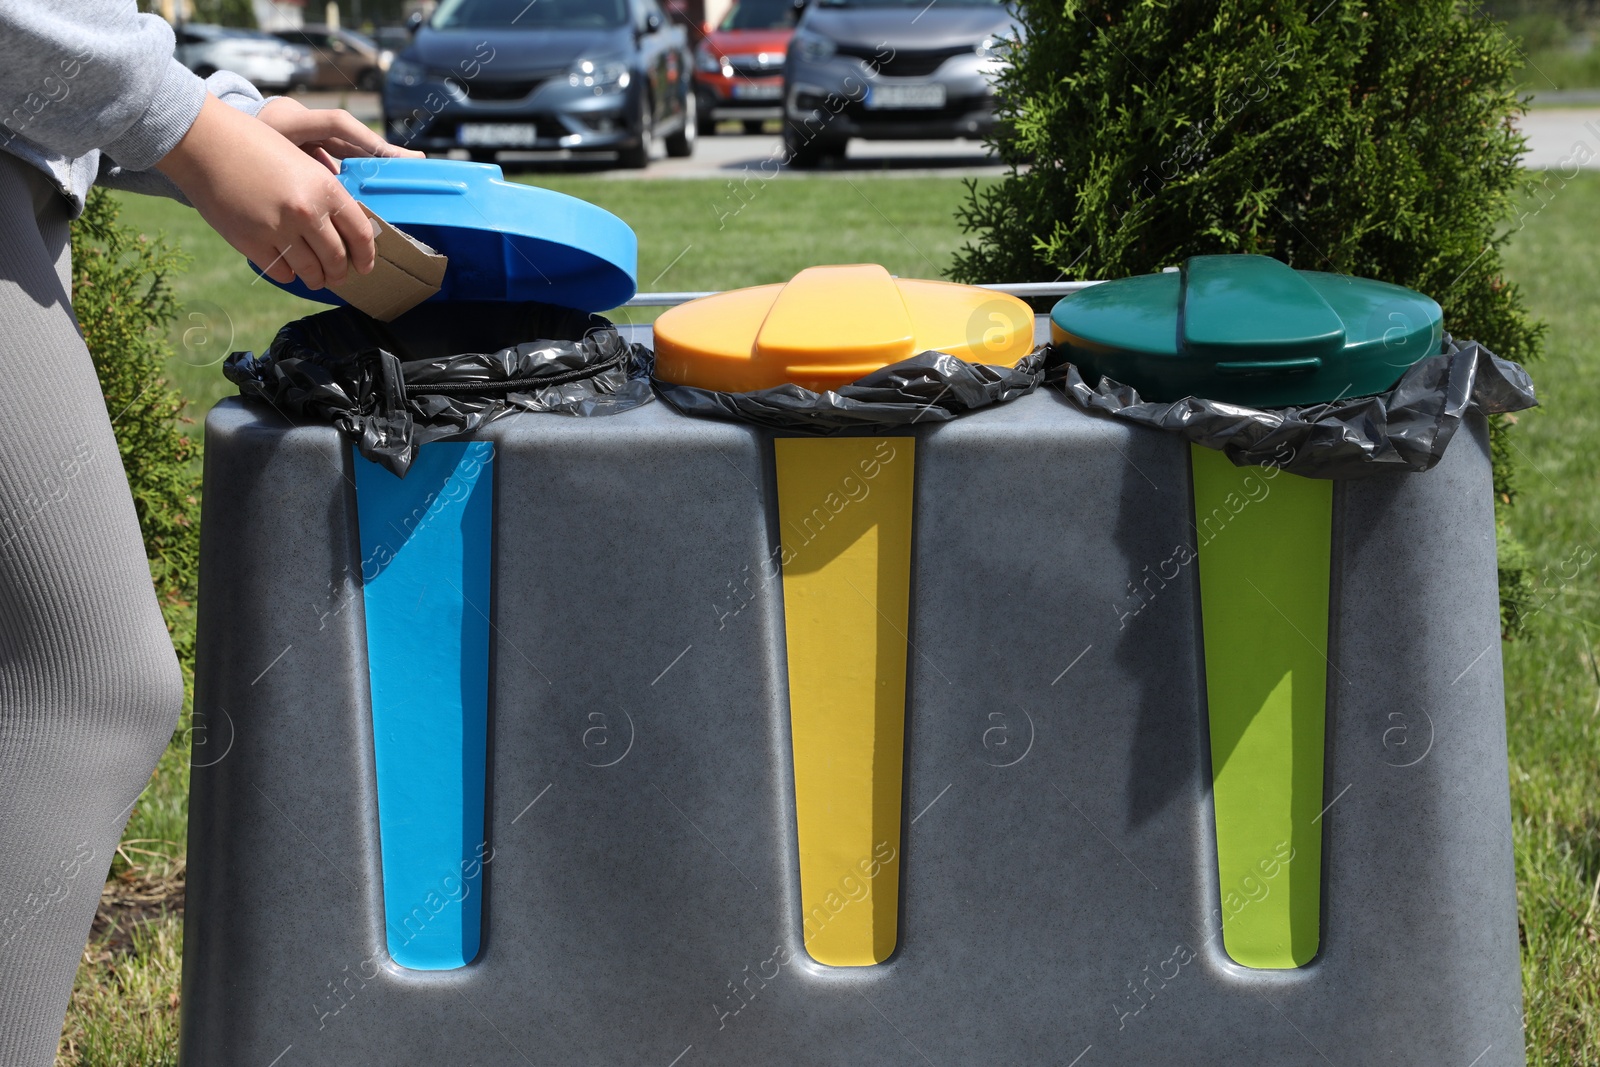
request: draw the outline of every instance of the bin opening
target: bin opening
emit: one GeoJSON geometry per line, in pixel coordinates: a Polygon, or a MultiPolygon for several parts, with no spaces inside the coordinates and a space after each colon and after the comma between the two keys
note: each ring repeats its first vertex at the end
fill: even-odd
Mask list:
{"type": "Polygon", "coordinates": [[[1424,472],[1437,464],[1467,411],[1488,414],[1521,410],[1537,403],[1526,371],[1471,341],[1456,343],[1443,329],[1441,307],[1422,293],[1381,281],[1291,268],[1269,257],[1256,255],[1191,256],[1178,271],[1102,283],[1064,297],[1052,308],[1047,378],[1059,382],[1079,407],[1178,434],[1194,444],[1221,451],[1237,466],[1266,465],[1305,477],[1341,479],[1398,471],[1424,472]]]}
{"type": "Polygon", "coordinates": [[[352,308],[337,308],[284,325],[263,357],[236,351],[224,363],[224,373],[246,396],[267,402],[282,414],[331,422],[367,457],[403,478],[421,444],[471,432],[515,410],[590,416],[608,415],[638,407],[652,400],[645,349],[628,343],[606,318],[538,302],[484,302],[425,303],[384,324],[352,308]]]}
{"type": "Polygon", "coordinates": [[[1104,376],[1136,386],[1150,400],[1176,401],[1190,395],[1257,408],[1302,405],[1380,394],[1392,388],[1407,368],[1440,349],[1443,313],[1436,302],[1421,293],[1382,281],[1295,269],[1267,256],[1234,254],[1189,257],[1179,271],[1103,283],[1062,298],[1051,311],[1051,338],[1061,358],[1079,365],[1091,380],[1104,376]]]}
{"type": "Polygon", "coordinates": [[[1303,477],[1352,480],[1392,472],[1420,472],[1432,469],[1441,459],[1466,413],[1490,414],[1523,410],[1537,404],[1532,382],[1522,366],[1500,358],[1473,341],[1456,342],[1446,334],[1439,352],[1412,365],[1391,390],[1376,396],[1343,398],[1334,402],[1266,409],[1192,396],[1173,402],[1147,400],[1136,387],[1101,375],[1092,385],[1081,368],[1071,362],[1056,364],[1048,374],[1077,406],[1088,412],[1108,415],[1179,435],[1194,444],[1223,452],[1237,466],[1267,465],[1303,477]]]}
{"type": "Polygon", "coordinates": [[[807,267],[787,283],[736,290],[682,304],[662,314],[655,324],[656,376],[666,382],[722,392],[750,392],[790,385],[817,392],[833,391],[924,351],[942,352],[965,361],[1012,368],[1032,350],[1033,316],[1026,303],[1009,295],[952,283],[896,278],[878,264],[807,267]]]}
{"type": "Polygon", "coordinates": [[[461,301],[446,304],[432,303],[419,306],[390,322],[381,322],[356,312],[334,310],[318,313],[284,326],[285,332],[298,326],[306,341],[331,355],[352,355],[371,348],[382,348],[404,361],[435,360],[466,352],[493,352],[536,339],[558,341],[582,341],[591,331],[610,327],[610,322],[601,316],[554,305],[531,302],[461,301]]]}
{"type": "Polygon", "coordinates": [[[878,264],[808,267],[787,283],[718,293],[674,307],[656,319],[652,374],[657,393],[680,413],[740,421],[819,436],[848,429],[929,424],[1032,392],[1042,380],[1042,353],[1033,352],[1033,314],[1024,302],[1005,293],[949,283],[895,278],[878,264]]]}

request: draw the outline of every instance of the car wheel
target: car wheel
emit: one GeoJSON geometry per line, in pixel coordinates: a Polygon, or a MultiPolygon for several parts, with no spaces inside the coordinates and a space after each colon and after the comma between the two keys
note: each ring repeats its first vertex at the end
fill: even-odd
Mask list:
{"type": "Polygon", "coordinates": [[[699,136],[714,136],[716,132],[716,121],[713,117],[713,107],[702,98],[696,100],[696,114],[695,119],[696,131],[699,136]]]}
{"type": "Polygon", "coordinates": [[[381,90],[383,83],[382,71],[374,66],[363,71],[357,77],[357,88],[363,91],[376,92],[381,90]]]}
{"type": "Polygon", "coordinates": [[[671,158],[686,158],[692,155],[698,130],[698,110],[696,97],[692,93],[685,97],[683,123],[680,129],[664,138],[666,153],[671,158]]]}
{"type": "Polygon", "coordinates": [[[812,169],[826,161],[842,159],[846,153],[847,139],[828,139],[815,135],[809,135],[804,131],[799,131],[786,123],[783,136],[783,142],[787,164],[797,169],[812,169]]]}
{"type": "Polygon", "coordinates": [[[641,93],[637,119],[638,131],[635,142],[619,150],[618,159],[620,166],[630,169],[643,169],[648,166],[653,138],[652,116],[647,95],[641,93]]]}
{"type": "Polygon", "coordinates": [[[758,135],[764,133],[765,124],[764,120],[744,120],[742,124],[743,132],[747,135],[758,135]]]}

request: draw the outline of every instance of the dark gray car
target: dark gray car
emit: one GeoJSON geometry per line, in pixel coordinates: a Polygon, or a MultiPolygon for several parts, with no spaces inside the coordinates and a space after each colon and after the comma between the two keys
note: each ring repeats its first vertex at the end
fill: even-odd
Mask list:
{"type": "Polygon", "coordinates": [[[791,164],[803,167],[844,154],[849,139],[983,138],[994,126],[993,85],[1006,46],[1018,34],[1011,8],[992,0],[814,0],[807,6],[789,46],[784,75],[785,146],[791,164]]]}
{"type": "Polygon", "coordinates": [[[464,148],[473,158],[492,162],[499,150],[615,152],[623,166],[645,167],[654,139],[663,139],[668,156],[689,156],[696,132],[691,56],[683,27],[668,23],[656,0],[443,0],[430,21],[420,24],[411,45],[391,63],[383,94],[386,135],[392,142],[433,153],[464,148]]]}

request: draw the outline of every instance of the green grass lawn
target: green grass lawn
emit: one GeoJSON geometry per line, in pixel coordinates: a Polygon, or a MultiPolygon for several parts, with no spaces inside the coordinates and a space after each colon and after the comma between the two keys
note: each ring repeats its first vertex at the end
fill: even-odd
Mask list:
{"type": "MultiPolygon", "coordinates": [[[[1544,406],[1521,417],[1517,441],[1524,467],[1513,525],[1536,561],[1540,604],[1524,638],[1505,647],[1512,794],[1530,1062],[1543,1067],[1600,1064],[1600,638],[1600,363],[1593,351],[1600,324],[1600,175],[1585,175],[1562,188],[1516,238],[1507,258],[1509,271],[1549,329],[1546,360],[1533,369],[1544,406]]],[[[876,261],[903,275],[937,276],[962,240],[950,216],[963,191],[954,179],[790,179],[745,185],[714,181],[621,182],[566,176],[539,182],[593,201],[622,214],[640,233],[640,288],[652,290],[714,288],[777,281],[812,263],[876,261]]],[[[187,743],[180,735],[133,814],[108,894],[129,903],[85,956],[60,1065],[146,1067],[173,1062],[181,936],[178,918],[158,914],[141,922],[138,901],[154,899],[181,874],[187,743]]],[[[171,374],[201,412],[230,390],[216,365],[228,347],[261,348],[282,321],[315,308],[261,283],[186,208],[129,196],[123,217],[152,233],[163,229],[193,254],[193,268],[176,282],[190,318],[178,325],[171,374]]]]}
{"type": "Polygon", "coordinates": [[[1506,27],[1507,33],[1516,43],[1523,60],[1519,81],[1527,90],[1536,94],[1557,91],[1600,88],[1600,35],[1595,28],[1569,24],[1547,12],[1511,18],[1506,27]]]}
{"type": "Polygon", "coordinates": [[[1542,1065],[1600,1064],[1600,742],[1600,524],[1600,365],[1594,345],[1600,331],[1600,253],[1591,236],[1600,231],[1600,175],[1586,174],[1562,188],[1514,241],[1507,259],[1508,274],[1521,285],[1535,314],[1549,325],[1545,360],[1532,370],[1543,404],[1521,418],[1516,446],[1522,465],[1514,526],[1529,548],[1539,572],[1539,610],[1525,639],[1505,645],[1508,723],[1530,1062],[1542,1065]]]}

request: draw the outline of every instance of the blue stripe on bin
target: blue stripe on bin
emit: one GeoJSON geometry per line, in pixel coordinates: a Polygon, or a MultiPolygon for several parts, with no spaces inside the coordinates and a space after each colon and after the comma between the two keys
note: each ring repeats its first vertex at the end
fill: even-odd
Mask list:
{"type": "Polygon", "coordinates": [[[356,454],[355,465],[376,770],[386,933],[389,954],[398,965],[415,970],[445,970],[463,966],[478,954],[481,932],[488,686],[488,622],[492,526],[492,443],[436,442],[422,447],[404,480],[356,454]]]}

